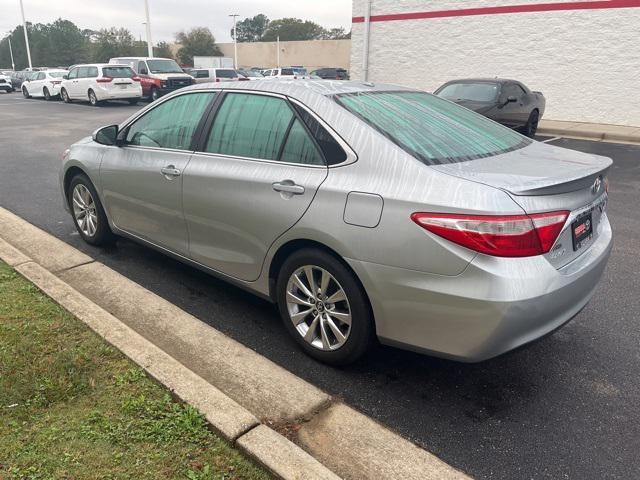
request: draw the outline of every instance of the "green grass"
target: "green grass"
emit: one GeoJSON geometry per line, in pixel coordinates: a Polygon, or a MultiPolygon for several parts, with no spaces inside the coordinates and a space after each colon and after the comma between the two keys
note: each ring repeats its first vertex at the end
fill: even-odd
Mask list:
{"type": "Polygon", "coordinates": [[[191,480],[268,479],[269,475],[208,429],[204,418],[192,407],[174,400],[165,389],[147,377],[143,371],[26,281],[4,263],[0,262],[0,479],[160,479],[171,478],[191,480]]]}

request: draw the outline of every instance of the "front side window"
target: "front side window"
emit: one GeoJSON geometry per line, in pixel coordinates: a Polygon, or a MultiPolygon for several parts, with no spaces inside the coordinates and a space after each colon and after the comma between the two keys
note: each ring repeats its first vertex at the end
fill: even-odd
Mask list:
{"type": "Polygon", "coordinates": [[[68,75],[68,79],[74,79],[78,77],[78,75],[79,69],[75,68],[70,71],[68,75]]]}
{"type": "Polygon", "coordinates": [[[409,153],[427,165],[433,165],[466,161],[496,155],[518,149],[530,144],[531,140],[466,108],[426,93],[417,91],[380,91],[376,92],[360,92],[353,94],[342,94],[335,97],[338,103],[357,116],[409,153]]]}
{"type": "Polygon", "coordinates": [[[215,96],[215,92],[202,92],[181,95],[164,102],[133,123],[128,129],[126,136],[126,144],[130,145],[160,148],[166,148],[182,150],[190,150],[194,134],[205,110],[215,96]]]}
{"type": "Polygon", "coordinates": [[[146,65],[144,61],[140,61],[138,64],[138,72],[141,74],[148,74],[147,66],[146,65]]]}
{"type": "Polygon", "coordinates": [[[228,93],[217,113],[205,148],[206,152],[235,156],[294,163],[318,165],[324,164],[324,159],[307,131],[297,118],[286,100],[272,96],[240,93],[228,93]]]}

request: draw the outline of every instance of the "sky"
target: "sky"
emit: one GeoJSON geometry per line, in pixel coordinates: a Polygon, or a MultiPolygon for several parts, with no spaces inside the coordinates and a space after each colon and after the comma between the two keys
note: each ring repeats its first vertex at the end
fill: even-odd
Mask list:
{"type": "MultiPolygon", "coordinates": [[[[153,42],[174,40],[174,34],[179,31],[201,26],[209,27],[218,42],[222,43],[231,41],[230,30],[233,21],[228,14],[239,14],[238,21],[263,12],[270,19],[286,17],[295,17],[314,21],[327,28],[342,27],[348,31],[351,26],[351,0],[164,0],[149,0],[153,42]]],[[[80,28],[124,27],[130,30],[136,38],[146,39],[144,21],[144,0],[23,0],[26,20],[35,23],[49,23],[60,17],[70,20],[80,28]]],[[[19,0],[0,0],[0,38],[21,23],[19,0]]]]}

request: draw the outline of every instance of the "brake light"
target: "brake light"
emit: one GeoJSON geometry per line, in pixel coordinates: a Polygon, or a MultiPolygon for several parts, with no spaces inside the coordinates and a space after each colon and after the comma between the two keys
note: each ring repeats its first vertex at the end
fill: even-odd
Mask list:
{"type": "Polygon", "coordinates": [[[421,227],[439,236],[470,249],[488,255],[503,257],[523,257],[540,255],[548,252],[556,241],[569,215],[568,210],[526,215],[474,215],[431,213],[413,213],[410,218],[421,227]]]}
{"type": "Polygon", "coordinates": [[[98,78],[97,77],[96,82],[101,83],[108,83],[112,81],[114,79],[111,77],[101,77],[103,78],[98,78]]]}
{"type": "Polygon", "coordinates": [[[141,82],[141,78],[137,76],[133,76],[132,78],[131,76],[131,80],[135,81],[136,82],[141,82]]]}
{"type": "Polygon", "coordinates": [[[53,85],[57,85],[62,83],[62,81],[60,80],[52,80],[49,82],[53,85]]]}

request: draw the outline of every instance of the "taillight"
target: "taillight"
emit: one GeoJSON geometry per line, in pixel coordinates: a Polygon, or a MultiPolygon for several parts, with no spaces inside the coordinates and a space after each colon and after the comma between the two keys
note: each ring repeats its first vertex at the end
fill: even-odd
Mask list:
{"type": "Polygon", "coordinates": [[[141,78],[137,76],[133,76],[132,78],[131,76],[131,80],[135,81],[136,82],[140,82],[141,80],[141,78]]]}
{"type": "Polygon", "coordinates": [[[60,80],[52,80],[49,82],[53,85],[57,85],[62,83],[62,81],[60,80]]]}
{"type": "Polygon", "coordinates": [[[410,218],[421,227],[439,236],[470,249],[484,254],[501,257],[524,257],[544,254],[550,250],[561,232],[569,214],[568,210],[526,215],[474,215],[431,213],[413,213],[410,218]]]}
{"type": "Polygon", "coordinates": [[[293,79],[298,79],[298,77],[294,75],[293,79]]]}
{"type": "Polygon", "coordinates": [[[101,77],[96,79],[96,82],[101,83],[108,83],[112,81],[114,79],[111,77],[101,77]]]}
{"type": "Polygon", "coordinates": [[[220,78],[215,78],[217,79],[214,81],[219,82],[221,81],[220,78]]]}

